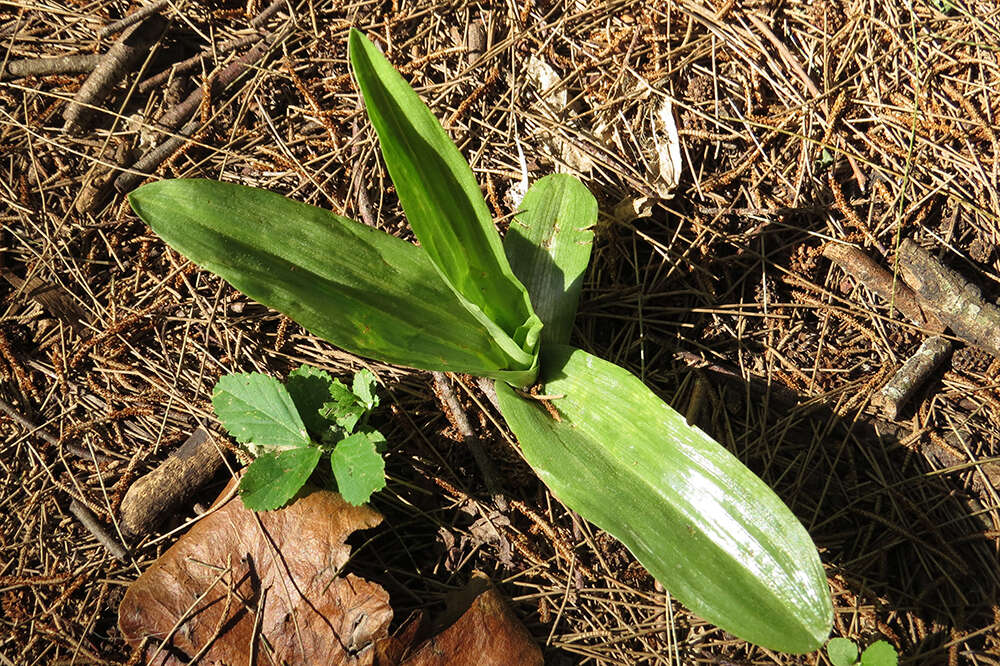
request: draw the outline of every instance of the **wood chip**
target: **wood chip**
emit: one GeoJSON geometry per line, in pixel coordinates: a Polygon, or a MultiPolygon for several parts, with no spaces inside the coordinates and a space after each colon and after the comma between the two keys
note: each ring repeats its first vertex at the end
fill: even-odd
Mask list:
{"type": "Polygon", "coordinates": [[[208,431],[199,427],[180,447],[153,471],[139,479],[130,487],[121,503],[121,528],[128,536],[135,537],[148,534],[168,515],[210,480],[221,467],[223,457],[208,431]]]}

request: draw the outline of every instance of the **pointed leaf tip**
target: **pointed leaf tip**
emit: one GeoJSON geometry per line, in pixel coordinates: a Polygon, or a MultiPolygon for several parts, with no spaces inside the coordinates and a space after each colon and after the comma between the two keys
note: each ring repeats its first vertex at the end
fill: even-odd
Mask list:
{"type": "Polygon", "coordinates": [[[512,370],[529,371],[537,360],[537,345],[542,324],[532,309],[527,291],[513,273],[483,197],[470,167],[435,117],[411,87],[372,43],[357,31],[352,31],[349,40],[349,58],[371,122],[376,131],[386,165],[409,223],[425,251],[445,281],[464,302],[466,308],[489,329],[497,342],[513,360],[512,370]]]}
{"type": "Polygon", "coordinates": [[[684,419],[626,370],[569,346],[551,345],[542,354],[542,393],[563,396],[550,402],[561,418],[556,419],[536,401],[524,399],[502,383],[496,385],[501,411],[519,440],[524,457],[558,498],[581,515],[620,540],[649,572],[694,613],[749,642],[785,652],[805,653],[823,646],[832,625],[832,605],[824,571],[810,535],[774,492],[727,450],[684,419]]]}
{"type": "Polygon", "coordinates": [[[598,206],[593,194],[575,177],[567,174],[551,174],[535,182],[526,193],[504,239],[504,249],[515,274],[527,288],[535,311],[543,323],[541,337],[543,344],[567,344],[570,339],[586,269],[589,263],[594,235],[591,229],[597,220],[598,206]]]}

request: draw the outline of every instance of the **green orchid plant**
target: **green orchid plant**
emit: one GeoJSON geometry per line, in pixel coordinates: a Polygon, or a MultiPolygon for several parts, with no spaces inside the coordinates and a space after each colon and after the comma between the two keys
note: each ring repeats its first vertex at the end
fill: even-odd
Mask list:
{"type": "Polygon", "coordinates": [[[145,185],[129,195],[134,211],[172,247],[258,301],[288,315],[316,335],[355,354],[415,368],[464,373],[494,379],[500,411],[518,440],[524,457],[551,491],[568,507],[620,540],[671,594],[708,621],[752,643],[785,652],[810,652],[822,646],[832,627],[832,605],[822,565],[809,534],[776,494],[727,450],[682,417],[627,370],[568,345],[598,214],[596,200],[576,178],[560,174],[540,178],[527,192],[504,240],[500,239],[470,167],[427,107],[375,46],[355,29],[349,36],[349,57],[402,207],[420,245],[412,245],[379,230],[268,191],[206,180],[168,180],[145,185]],[[549,398],[547,406],[524,390],[533,387],[549,398]]]}

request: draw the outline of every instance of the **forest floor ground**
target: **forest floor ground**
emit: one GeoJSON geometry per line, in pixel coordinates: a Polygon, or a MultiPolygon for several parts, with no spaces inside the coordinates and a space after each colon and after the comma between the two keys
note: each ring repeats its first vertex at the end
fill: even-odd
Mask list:
{"type": "MultiPolygon", "coordinates": [[[[862,644],[888,639],[909,664],[1000,664],[1000,359],[956,336],[953,352],[891,420],[876,403],[882,386],[932,331],[914,323],[824,253],[832,244],[857,248],[899,280],[898,249],[910,238],[995,301],[1000,294],[1000,94],[1000,7],[979,0],[757,0],[424,2],[289,0],[267,15],[264,0],[190,1],[165,6],[166,29],[105,98],[84,107],[75,132],[64,130],[64,114],[87,74],[5,75],[0,84],[0,395],[8,409],[0,419],[0,664],[126,663],[132,654],[115,625],[125,588],[172,542],[156,538],[195,516],[193,500],[154,532],[129,542],[126,560],[114,559],[68,510],[72,500],[89,508],[113,533],[122,497],[132,482],[161,463],[200,424],[222,435],[209,402],[214,383],[226,372],[258,370],[282,378],[303,362],[343,377],[365,366],[376,374],[385,396],[374,422],[388,438],[388,487],[373,500],[386,524],[357,541],[352,570],[385,586],[400,620],[415,608],[434,610],[478,568],[495,580],[552,663],[827,664],[824,653],[792,657],[751,646],[706,623],[669,597],[615,540],[574,518],[540,483],[512,446],[502,421],[467,376],[448,378],[478,436],[500,465],[510,508],[495,518],[500,539],[475,529],[487,506],[483,479],[426,373],[360,359],[325,343],[172,252],[132,212],[112,181],[131,172],[122,189],[163,177],[205,177],[265,187],[410,238],[345,59],[348,29],[365,30],[421,94],[470,162],[501,228],[513,213],[509,192],[520,182],[560,170],[578,175],[599,200],[600,218],[572,342],[629,369],[761,475],[801,519],[818,546],[835,601],[835,633],[862,644]],[[668,99],[679,130],[681,173],[669,174],[657,149],[670,141],[661,113],[668,99]],[[163,162],[136,164],[137,155],[183,133],[163,162]],[[244,55],[249,68],[226,86],[205,83],[244,55]],[[195,66],[150,84],[143,82],[191,57],[195,66]]],[[[117,37],[97,33],[139,5],[116,0],[20,0],[0,4],[0,62],[105,53],[117,37]]],[[[195,499],[209,502],[228,479],[227,470],[195,499]]]]}

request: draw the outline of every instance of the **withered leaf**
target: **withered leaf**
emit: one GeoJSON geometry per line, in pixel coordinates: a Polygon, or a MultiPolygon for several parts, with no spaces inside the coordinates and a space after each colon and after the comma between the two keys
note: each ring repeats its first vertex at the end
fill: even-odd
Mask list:
{"type": "Polygon", "coordinates": [[[507,666],[513,664],[528,666],[543,664],[542,653],[526,629],[485,575],[477,573],[455,603],[458,608],[467,608],[453,623],[440,633],[421,644],[409,657],[403,660],[402,666],[507,666]]]}
{"type": "Polygon", "coordinates": [[[354,575],[338,575],[351,554],[345,541],[352,532],[377,526],[383,518],[368,506],[351,506],[334,492],[313,489],[280,510],[256,514],[232,499],[195,525],[130,586],[119,609],[119,628],[133,647],[149,636],[148,663],[166,666],[186,663],[197,654],[201,663],[246,664],[249,654],[265,655],[260,663],[362,665],[373,664],[375,641],[386,636],[392,613],[385,590],[354,575]],[[165,648],[154,653],[165,638],[165,648]]]}

